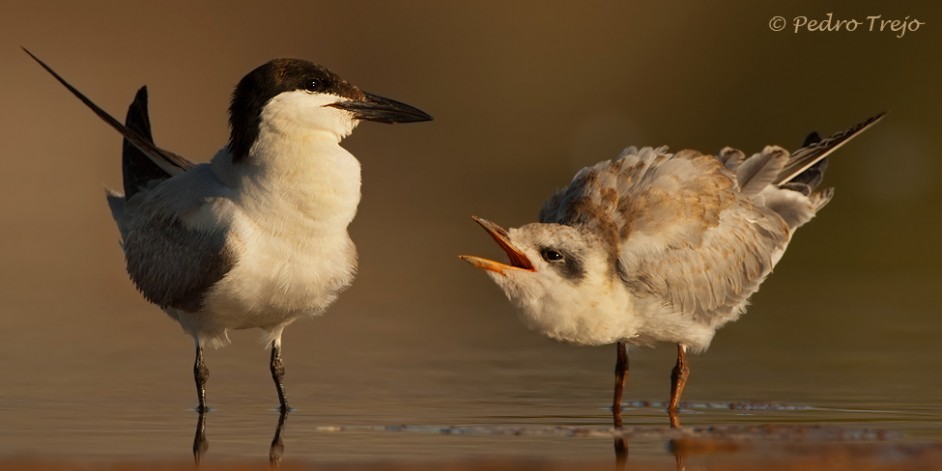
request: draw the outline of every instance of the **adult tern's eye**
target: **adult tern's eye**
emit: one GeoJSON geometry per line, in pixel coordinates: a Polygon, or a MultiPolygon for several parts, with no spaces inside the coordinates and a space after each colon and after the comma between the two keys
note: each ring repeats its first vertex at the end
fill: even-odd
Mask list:
{"type": "Polygon", "coordinates": [[[558,262],[563,260],[563,255],[559,252],[555,250],[547,248],[543,248],[540,252],[541,257],[548,262],[558,262]]]}
{"type": "Polygon", "coordinates": [[[318,79],[307,79],[303,84],[303,89],[309,92],[316,92],[321,90],[322,85],[322,81],[318,79]]]}

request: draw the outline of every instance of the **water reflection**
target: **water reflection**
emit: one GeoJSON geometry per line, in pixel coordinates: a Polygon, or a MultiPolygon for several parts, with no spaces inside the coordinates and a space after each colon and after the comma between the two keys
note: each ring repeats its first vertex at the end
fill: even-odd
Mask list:
{"type": "Polygon", "coordinates": [[[197,466],[201,463],[203,457],[208,450],[209,444],[205,434],[206,422],[206,417],[208,412],[201,410],[198,413],[198,418],[195,435],[193,443],[193,453],[194,461],[197,466]]]}
{"type": "MultiPolygon", "coordinates": [[[[628,368],[627,352],[623,343],[616,344],[617,354],[615,373],[615,387],[612,411],[613,427],[616,434],[624,433],[622,414],[621,396],[627,378],[628,368]]],[[[615,469],[621,471],[627,469],[629,450],[628,438],[624,435],[614,437],[615,469]]],[[[673,438],[668,443],[668,447],[674,455],[676,464],[676,470],[681,471],[685,470],[686,456],[683,451],[687,448],[672,446],[673,438]]],[[[679,431],[681,426],[678,414],[678,403],[672,398],[671,407],[667,408],[670,424],[672,431],[679,431]]]]}
{"type": "MultiPolygon", "coordinates": [[[[615,436],[614,441],[615,467],[616,471],[624,471],[628,469],[629,451],[629,441],[627,436],[615,436]]],[[[685,446],[679,445],[676,443],[684,440],[673,438],[667,441],[667,449],[674,455],[676,471],[685,471],[687,458],[690,448],[685,446]]]]}
{"type": "MultiPolygon", "coordinates": [[[[531,424],[509,425],[388,424],[368,425],[323,425],[305,426],[298,432],[321,435],[302,437],[305,443],[320,441],[333,443],[336,447],[353,449],[365,439],[377,449],[396,450],[401,443],[433,443],[437,446],[455,440],[439,441],[440,436],[499,437],[475,443],[499,443],[507,447],[503,451],[518,448],[514,437],[529,437],[520,443],[519,451],[541,437],[559,443],[560,438],[574,438],[573,443],[596,442],[583,449],[593,452],[579,456],[585,460],[601,460],[613,464],[617,471],[630,470],[629,461],[635,466],[650,467],[653,458],[662,467],[669,458],[677,471],[684,471],[691,456],[699,463],[718,460],[733,461],[774,455],[782,457],[805,451],[822,454],[838,452],[851,456],[860,450],[878,456],[890,456],[907,450],[893,447],[893,441],[878,445],[895,437],[891,431],[809,422],[799,423],[749,422],[671,427],[667,424],[644,424],[645,420],[654,421],[655,417],[645,415],[643,420],[636,416],[627,419],[631,424],[618,427],[598,425],[578,426],[531,424]],[[653,456],[649,451],[653,449],[658,451],[653,456]],[[343,434],[329,437],[323,434],[343,434]],[[629,453],[633,445],[635,454],[629,453]]],[[[781,405],[762,403],[686,403],[685,412],[695,414],[700,410],[727,409],[801,412],[803,406],[781,405]]],[[[288,414],[279,414],[269,448],[269,463],[272,468],[280,467],[285,449],[283,440],[288,414]]],[[[194,462],[199,466],[209,449],[208,428],[208,414],[199,414],[192,446],[194,462]]],[[[313,456],[309,447],[301,447],[306,449],[294,450],[295,458],[313,456]]],[[[645,403],[661,411],[664,403],[645,403]]],[[[224,425],[224,417],[217,416],[215,426],[224,425]]],[[[268,443],[265,436],[252,439],[268,443]]],[[[911,447],[910,454],[921,450],[917,447],[911,447]]],[[[615,423],[617,415],[613,411],[611,419],[615,423]]]]}
{"type": "Polygon", "coordinates": [[[626,437],[615,437],[614,441],[615,461],[615,469],[618,471],[622,471],[626,469],[628,457],[628,442],[626,437]]]}
{"type": "Polygon", "coordinates": [[[672,439],[668,441],[668,448],[674,456],[675,460],[676,471],[685,471],[686,467],[686,463],[688,454],[688,448],[680,446],[675,445],[677,439],[672,439]]]}
{"type": "Polygon", "coordinates": [[[271,467],[279,467],[281,460],[284,450],[284,445],[282,440],[282,436],[284,429],[288,411],[282,408],[283,409],[279,409],[279,419],[269,450],[269,462],[271,467]]]}
{"type": "MultiPolygon", "coordinates": [[[[272,468],[276,468],[280,466],[284,451],[283,434],[287,418],[288,411],[279,409],[279,416],[276,428],[269,449],[269,463],[272,468]]],[[[194,463],[198,466],[200,465],[209,448],[209,442],[206,433],[206,428],[208,411],[199,411],[198,416],[193,444],[193,453],[194,463]]]]}

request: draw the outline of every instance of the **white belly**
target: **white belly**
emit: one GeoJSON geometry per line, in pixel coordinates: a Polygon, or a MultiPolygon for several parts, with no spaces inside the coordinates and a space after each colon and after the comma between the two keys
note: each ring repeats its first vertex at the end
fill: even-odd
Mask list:
{"type": "Polygon", "coordinates": [[[170,312],[186,330],[201,340],[225,344],[227,329],[263,328],[276,338],[284,327],[299,318],[320,315],[353,280],[356,270],[356,249],[346,230],[355,215],[360,198],[360,167],[354,157],[335,144],[330,153],[323,150],[309,153],[317,160],[276,173],[270,166],[265,174],[251,174],[238,182],[238,189],[231,198],[221,199],[207,206],[209,212],[227,226],[235,261],[233,268],[208,291],[200,312],[194,314],[170,312]]]}

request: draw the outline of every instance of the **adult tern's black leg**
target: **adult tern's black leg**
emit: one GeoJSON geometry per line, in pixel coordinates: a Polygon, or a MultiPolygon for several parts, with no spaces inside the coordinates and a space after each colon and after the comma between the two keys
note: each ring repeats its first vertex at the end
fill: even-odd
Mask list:
{"type": "Polygon", "coordinates": [[[280,409],[281,413],[287,413],[290,409],[288,405],[283,381],[285,370],[281,355],[280,339],[277,339],[272,342],[271,360],[270,365],[272,377],[276,387],[280,403],[280,409]]]}
{"type": "Polygon", "coordinates": [[[206,404],[205,384],[209,377],[209,373],[208,369],[205,365],[203,358],[203,353],[201,344],[197,341],[196,350],[196,357],[194,367],[194,375],[198,398],[198,402],[197,411],[202,414],[208,411],[208,407],[206,404]]]}

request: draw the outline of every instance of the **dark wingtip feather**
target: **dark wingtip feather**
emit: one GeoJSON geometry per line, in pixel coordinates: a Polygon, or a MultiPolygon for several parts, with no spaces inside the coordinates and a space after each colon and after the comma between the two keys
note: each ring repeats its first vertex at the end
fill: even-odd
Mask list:
{"type": "Polygon", "coordinates": [[[837,133],[823,139],[816,133],[812,133],[806,138],[804,146],[792,153],[790,160],[784,167],[774,183],[783,187],[788,183],[797,180],[799,185],[803,185],[813,181],[817,178],[823,177],[823,166],[818,167],[819,163],[824,160],[834,151],[850,140],[880,121],[887,113],[881,112],[856,125],[845,131],[837,133]],[[811,174],[802,176],[810,170],[811,174]]]}
{"type": "MultiPolygon", "coordinates": [[[[824,158],[800,174],[793,178],[787,183],[782,185],[782,188],[789,189],[803,193],[806,196],[810,195],[821,183],[828,165],[828,159],[824,158]]],[[[820,134],[812,130],[806,137],[801,147],[809,147],[822,141],[820,134]]]]}
{"type": "Polygon", "coordinates": [[[822,140],[820,135],[817,132],[813,131],[807,135],[803,144],[802,143],[802,147],[806,147],[817,143],[822,140]]]}
{"type": "MultiPolygon", "coordinates": [[[[125,197],[129,198],[150,182],[157,180],[164,180],[172,176],[162,169],[129,140],[126,137],[123,141],[122,163],[125,197]]],[[[153,144],[153,140],[149,118],[147,89],[144,85],[137,92],[132,103],[128,109],[125,122],[126,127],[137,134],[148,143],[153,144]]]]}

